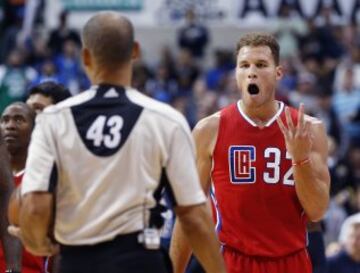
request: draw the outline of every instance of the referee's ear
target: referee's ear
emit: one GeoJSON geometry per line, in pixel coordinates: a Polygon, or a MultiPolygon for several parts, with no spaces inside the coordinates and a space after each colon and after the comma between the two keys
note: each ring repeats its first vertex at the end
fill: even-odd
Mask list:
{"type": "Polygon", "coordinates": [[[132,55],[131,57],[133,61],[139,58],[140,58],[141,52],[140,48],[140,44],[136,41],[135,40],[133,46],[132,51],[132,55]]]}
{"type": "Polygon", "coordinates": [[[89,50],[90,49],[84,48],[82,48],[81,53],[82,61],[84,66],[87,67],[91,67],[92,60],[91,59],[91,54],[89,50]]]}

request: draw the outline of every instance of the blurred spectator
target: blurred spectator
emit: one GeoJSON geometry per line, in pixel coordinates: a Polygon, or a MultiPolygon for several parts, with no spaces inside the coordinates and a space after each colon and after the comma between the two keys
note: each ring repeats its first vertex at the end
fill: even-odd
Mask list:
{"type": "Polygon", "coordinates": [[[360,105],[360,89],[356,89],[354,85],[354,79],[353,70],[349,67],[344,74],[344,75],[341,87],[339,90],[336,90],[333,98],[333,102],[334,108],[342,124],[347,124],[350,120],[352,116],[355,116],[357,110],[360,105]]]}
{"type": "Polygon", "coordinates": [[[75,30],[68,27],[67,19],[68,19],[68,11],[64,11],[60,13],[59,18],[59,26],[54,30],[50,33],[49,41],[48,42],[48,46],[53,52],[55,54],[61,53],[62,49],[63,51],[65,41],[72,40],[77,46],[81,47],[81,41],[79,33],[75,30]]]}
{"type": "Polygon", "coordinates": [[[318,33],[318,29],[316,27],[314,23],[314,19],[308,19],[306,22],[308,31],[307,33],[300,36],[299,39],[299,47],[301,48],[300,55],[301,60],[304,61],[308,59],[312,59],[313,58],[318,61],[322,59],[323,57],[322,48],[322,44],[319,37],[318,33]]]}
{"type": "Polygon", "coordinates": [[[334,138],[328,135],[328,165],[330,173],[331,179],[330,195],[331,197],[329,207],[327,212],[324,218],[325,228],[324,238],[326,246],[332,243],[337,241],[340,232],[341,226],[347,215],[346,211],[343,207],[344,202],[348,199],[349,195],[347,188],[347,184],[344,178],[348,171],[348,167],[339,157],[338,147],[336,142],[334,138]]]}
{"type": "Polygon", "coordinates": [[[281,49],[281,58],[295,57],[298,53],[298,37],[305,35],[307,31],[307,27],[305,22],[297,13],[294,9],[293,4],[284,3],[281,7],[279,12],[279,16],[275,22],[274,30],[281,49]]]}
{"type": "Polygon", "coordinates": [[[61,78],[57,71],[57,69],[52,59],[47,59],[41,64],[39,73],[36,78],[32,83],[31,85],[36,85],[46,81],[51,81],[58,82],[64,84],[65,81],[61,78]]]}
{"type": "Polygon", "coordinates": [[[219,90],[220,87],[223,83],[227,76],[229,72],[233,73],[233,70],[235,66],[234,62],[233,53],[227,50],[219,49],[214,51],[214,57],[215,65],[207,71],[205,76],[206,80],[207,88],[211,90],[219,90]]]}
{"type": "Polygon", "coordinates": [[[351,141],[352,139],[357,137],[360,133],[360,123],[353,122],[353,118],[354,119],[360,107],[360,89],[356,89],[354,85],[354,76],[352,68],[348,68],[344,74],[342,85],[340,90],[336,90],[334,95],[333,100],[334,109],[348,138],[347,141],[351,141]]]}
{"type": "Polygon", "coordinates": [[[305,111],[307,114],[314,115],[318,107],[317,102],[315,95],[316,85],[316,77],[312,73],[306,72],[302,72],[298,77],[297,85],[296,89],[289,94],[288,98],[290,103],[293,107],[298,108],[300,103],[304,103],[305,111]]]}
{"type": "Polygon", "coordinates": [[[178,84],[176,80],[170,78],[169,72],[165,64],[159,64],[155,72],[155,78],[149,80],[146,86],[146,92],[152,97],[158,100],[163,102],[170,103],[178,94],[179,89],[178,84]]]}
{"type": "Polygon", "coordinates": [[[316,19],[315,23],[317,26],[317,34],[319,38],[321,45],[322,51],[324,58],[328,57],[333,58],[338,58],[344,53],[344,49],[342,48],[339,40],[336,36],[336,28],[340,25],[340,21],[336,19],[336,15],[333,11],[333,6],[324,6],[319,17],[316,19]]]}
{"type": "Polygon", "coordinates": [[[328,259],[328,273],[356,273],[360,272],[360,213],[351,216],[346,219],[342,226],[339,241],[341,248],[340,252],[334,256],[328,259]]]}
{"type": "Polygon", "coordinates": [[[61,78],[63,84],[68,87],[72,94],[77,94],[80,90],[80,84],[79,80],[82,73],[82,69],[79,56],[79,49],[75,42],[69,39],[64,41],[63,46],[62,52],[56,56],[55,60],[55,64],[60,78],[61,78]]]}
{"type": "Polygon", "coordinates": [[[33,69],[24,65],[23,53],[18,50],[13,50],[9,55],[7,61],[5,65],[0,66],[0,114],[5,108],[5,107],[15,101],[24,100],[25,96],[25,90],[27,89],[28,85],[36,76],[36,71],[33,69]]]}
{"type": "Polygon", "coordinates": [[[337,199],[337,203],[341,204],[345,209],[347,214],[350,215],[359,211],[360,211],[360,205],[358,197],[359,197],[360,191],[360,143],[356,142],[352,142],[349,146],[346,154],[346,158],[338,162],[336,167],[339,180],[338,190],[335,197],[337,199]]]}
{"type": "Polygon", "coordinates": [[[178,44],[181,49],[185,49],[189,50],[194,57],[198,58],[202,58],[204,55],[206,46],[209,40],[209,34],[207,28],[201,24],[197,21],[195,12],[192,9],[188,9],[185,14],[186,25],[181,28],[178,33],[178,44]]]}
{"type": "Polygon", "coordinates": [[[277,95],[281,95],[283,97],[287,97],[291,91],[295,90],[296,88],[298,72],[295,63],[294,58],[283,58],[279,61],[282,63],[280,63],[283,69],[283,76],[280,80],[278,84],[278,90],[277,95]]]}
{"type": "Polygon", "coordinates": [[[336,141],[337,145],[341,143],[342,139],[342,131],[340,123],[334,109],[332,102],[332,95],[325,91],[321,87],[316,94],[316,102],[317,108],[314,109],[314,115],[322,121],[325,126],[327,133],[336,141]]]}
{"type": "Polygon", "coordinates": [[[26,63],[34,68],[39,72],[43,63],[48,59],[52,58],[51,52],[47,46],[46,40],[41,36],[43,35],[33,35],[33,37],[32,41],[27,50],[27,54],[26,63]]]}
{"type": "Polygon", "coordinates": [[[352,70],[353,78],[353,87],[356,89],[360,89],[360,63],[355,63],[355,60],[354,60],[350,58],[344,58],[337,66],[335,71],[335,75],[333,87],[335,91],[335,92],[341,90],[343,85],[344,79],[346,76],[345,74],[350,70],[352,70]]]}
{"type": "Polygon", "coordinates": [[[171,50],[168,46],[165,46],[161,48],[160,55],[160,59],[159,63],[163,64],[167,69],[169,74],[169,77],[173,79],[176,79],[177,76],[176,71],[176,62],[173,56],[173,54],[171,50]]]}
{"type": "Polygon", "coordinates": [[[186,95],[190,95],[192,92],[192,87],[200,72],[194,61],[193,57],[190,52],[189,50],[180,50],[176,62],[176,74],[179,87],[179,95],[183,96],[186,95]]]}
{"type": "Polygon", "coordinates": [[[151,95],[146,88],[147,83],[152,77],[152,72],[143,60],[137,60],[134,64],[133,69],[132,86],[136,89],[148,95],[148,96],[152,96],[151,95]]]}
{"type": "Polygon", "coordinates": [[[1,39],[0,64],[6,61],[8,55],[13,49],[17,47],[17,37],[21,30],[24,16],[25,12],[25,0],[20,0],[16,1],[4,1],[4,14],[3,27],[3,31],[1,39]]]}

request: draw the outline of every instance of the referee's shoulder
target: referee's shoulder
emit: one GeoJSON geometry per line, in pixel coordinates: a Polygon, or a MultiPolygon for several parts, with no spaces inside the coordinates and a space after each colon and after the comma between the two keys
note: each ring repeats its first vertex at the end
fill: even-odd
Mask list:
{"type": "Polygon", "coordinates": [[[160,119],[164,119],[171,123],[175,123],[187,128],[190,127],[189,126],[183,114],[168,104],[158,101],[145,95],[134,89],[135,92],[130,96],[130,100],[134,103],[139,105],[149,112],[155,115],[160,119]]]}

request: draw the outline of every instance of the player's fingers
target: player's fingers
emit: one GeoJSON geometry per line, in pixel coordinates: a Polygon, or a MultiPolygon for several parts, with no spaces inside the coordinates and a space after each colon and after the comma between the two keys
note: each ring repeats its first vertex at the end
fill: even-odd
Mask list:
{"type": "Polygon", "coordinates": [[[21,229],[18,227],[13,225],[9,225],[11,226],[8,226],[7,230],[9,234],[20,239],[21,239],[21,229]]]}
{"type": "Polygon", "coordinates": [[[295,129],[294,125],[290,112],[289,107],[287,107],[286,106],[285,111],[286,120],[288,127],[292,133],[294,133],[294,129],[295,129]]]}
{"type": "Polygon", "coordinates": [[[280,129],[283,134],[285,138],[288,138],[288,130],[285,126],[280,117],[279,116],[276,120],[280,129]]]}
{"type": "Polygon", "coordinates": [[[305,137],[306,136],[311,137],[310,130],[311,123],[309,121],[305,121],[304,124],[303,129],[301,131],[301,135],[305,137]]]}

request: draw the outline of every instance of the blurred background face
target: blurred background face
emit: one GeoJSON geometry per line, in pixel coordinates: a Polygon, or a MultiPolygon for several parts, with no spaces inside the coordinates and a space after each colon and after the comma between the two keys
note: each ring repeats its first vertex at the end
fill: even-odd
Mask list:
{"type": "Polygon", "coordinates": [[[347,242],[346,240],[345,248],[351,257],[357,261],[360,261],[360,223],[356,223],[358,224],[354,224],[351,228],[351,230],[348,236],[349,236],[347,242]]]}
{"type": "Polygon", "coordinates": [[[2,134],[4,138],[5,143],[11,155],[13,155],[23,151],[28,147],[33,126],[33,122],[32,118],[27,110],[19,105],[11,105],[5,109],[1,117],[0,123],[2,134]]]}
{"type": "Polygon", "coordinates": [[[35,112],[37,114],[38,114],[44,110],[44,108],[54,103],[51,97],[49,97],[39,93],[35,94],[30,95],[26,102],[26,104],[30,106],[35,112]]]}
{"type": "Polygon", "coordinates": [[[240,49],[237,56],[236,79],[238,87],[241,91],[243,101],[246,105],[258,107],[264,104],[275,97],[275,89],[277,81],[281,76],[281,68],[275,65],[274,59],[270,48],[266,46],[253,47],[245,46],[240,49]]]}

